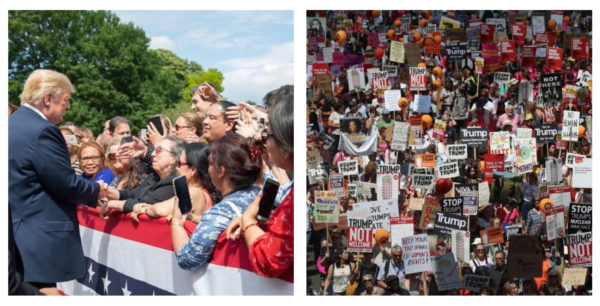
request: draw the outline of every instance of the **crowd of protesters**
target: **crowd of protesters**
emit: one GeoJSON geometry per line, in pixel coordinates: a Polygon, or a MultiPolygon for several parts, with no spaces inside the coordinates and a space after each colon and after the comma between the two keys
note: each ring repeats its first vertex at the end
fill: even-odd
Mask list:
{"type": "Polygon", "coordinates": [[[373,11],[309,11],[307,15],[307,189],[306,202],[307,252],[309,256],[307,294],[313,295],[591,295],[591,238],[582,240],[577,237],[591,237],[591,112],[591,11],[373,11]],[[431,265],[408,274],[414,259],[407,238],[426,234],[429,256],[422,258],[431,265]],[[356,208],[376,207],[388,199],[398,208],[389,210],[387,222],[380,222],[373,213],[357,217],[356,208]],[[451,233],[437,229],[443,219],[466,220],[466,226],[451,233]],[[356,227],[371,228],[370,236],[357,243],[356,227]],[[457,211],[443,205],[448,197],[463,203],[457,211]],[[511,46],[514,58],[505,59],[504,41],[511,46]],[[456,269],[444,270],[440,262],[456,262],[456,269]],[[397,190],[390,191],[385,179],[396,180],[397,190]],[[578,252],[575,240],[589,249],[589,253],[578,252]],[[577,213],[582,206],[590,211],[585,217],[577,213]],[[458,248],[462,236],[469,246],[458,248]],[[425,74],[421,85],[415,71],[425,74]],[[575,123],[564,120],[572,115],[576,115],[575,123]],[[335,191],[333,200],[324,191],[335,191]],[[395,230],[401,219],[403,230],[395,230]],[[362,217],[366,222],[349,222],[362,217]],[[499,237],[491,239],[493,228],[499,237]],[[458,47],[459,58],[451,47],[458,47]],[[584,171],[579,164],[588,163],[584,171]]]}
{"type": "MultiPolygon", "coordinates": [[[[89,190],[93,199],[89,205],[101,204],[100,215],[104,219],[117,218],[122,211],[139,223],[139,215],[146,214],[151,218],[166,217],[170,220],[173,246],[179,266],[187,270],[196,270],[207,265],[211,258],[218,238],[229,227],[228,238],[245,240],[249,251],[249,260],[254,272],[264,277],[277,277],[293,279],[293,221],[293,180],[293,86],[287,85],[268,93],[264,99],[264,107],[243,103],[236,104],[223,100],[213,85],[204,82],[190,91],[193,113],[182,113],[173,124],[168,117],[158,114],[159,121],[149,120],[148,126],[140,131],[139,137],[132,137],[132,126],[127,118],[118,116],[106,121],[102,134],[95,136],[84,122],[66,122],[59,126],[47,124],[49,129],[59,135],[55,140],[57,156],[64,151],[64,157],[42,161],[47,165],[34,165],[35,171],[51,171],[53,164],[64,166],[61,179],[100,186],[89,190]],[[258,222],[257,216],[262,186],[268,178],[279,183],[271,215],[258,222]],[[174,188],[174,179],[180,175],[186,178],[193,210],[183,215],[180,210],[174,188]],[[188,220],[197,225],[190,238],[186,232],[183,224],[188,220]]],[[[60,282],[81,277],[85,267],[78,261],[72,262],[73,267],[62,267],[75,273],[65,277],[48,270],[40,270],[39,262],[47,262],[51,265],[54,257],[46,257],[45,252],[53,252],[53,248],[31,253],[23,235],[24,231],[36,231],[37,225],[25,212],[32,199],[21,197],[13,187],[10,205],[16,248],[11,250],[11,260],[26,252],[27,257],[22,266],[11,267],[11,294],[25,294],[31,292],[12,288],[12,272],[23,277],[14,279],[30,283],[47,293],[60,282]]],[[[74,88],[64,75],[50,70],[35,70],[26,82],[20,108],[9,106],[10,120],[25,112],[38,120],[32,109],[53,124],[58,124],[69,107],[69,97],[74,88]],[[34,101],[29,96],[41,98],[34,101]]],[[[75,202],[81,204],[71,189],[62,190],[62,185],[46,183],[39,173],[28,180],[40,180],[48,193],[61,195],[56,206],[66,211],[75,211],[75,202]],[[59,201],[70,193],[73,197],[59,201]]],[[[14,168],[15,175],[10,177],[10,184],[16,188],[23,183],[16,174],[29,169],[14,168]]],[[[16,152],[11,145],[9,157],[11,161],[27,156],[27,152],[16,152]]],[[[11,143],[19,143],[18,128],[10,129],[11,143]]],[[[70,222],[76,224],[59,230],[77,229],[76,215],[72,213],[70,222]]],[[[19,121],[12,120],[10,124],[31,124],[19,121]]],[[[72,246],[77,250],[82,246],[72,246]]]]}

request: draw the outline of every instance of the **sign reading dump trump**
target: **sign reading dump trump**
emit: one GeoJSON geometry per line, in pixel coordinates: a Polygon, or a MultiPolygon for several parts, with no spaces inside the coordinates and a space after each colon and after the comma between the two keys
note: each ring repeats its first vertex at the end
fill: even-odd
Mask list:
{"type": "Polygon", "coordinates": [[[340,173],[343,173],[344,176],[354,175],[358,175],[358,162],[355,160],[352,160],[348,161],[343,161],[338,163],[340,173]]]}
{"type": "Polygon", "coordinates": [[[448,145],[447,148],[448,158],[452,160],[463,160],[467,159],[467,145],[465,144],[458,144],[456,145],[448,145]]]}
{"type": "Polygon", "coordinates": [[[437,169],[438,171],[438,178],[451,178],[458,177],[459,175],[459,171],[458,164],[457,162],[453,162],[451,163],[447,163],[439,165],[437,169]]]}

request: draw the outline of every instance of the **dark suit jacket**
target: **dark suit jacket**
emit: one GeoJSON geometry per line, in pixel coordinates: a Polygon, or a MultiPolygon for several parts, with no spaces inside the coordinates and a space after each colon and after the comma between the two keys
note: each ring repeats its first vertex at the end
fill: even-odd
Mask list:
{"type": "Polygon", "coordinates": [[[84,203],[95,206],[99,190],[99,185],[76,175],[71,165],[65,140],[58,128],[27,107],[21,107],[9,117],[9,203],[11,211],[15,242],[23,263],[24,273],[24,281],[50,283],[72,280],[83,276],[85,272],[84,259],[75,205],[84,203]]]}

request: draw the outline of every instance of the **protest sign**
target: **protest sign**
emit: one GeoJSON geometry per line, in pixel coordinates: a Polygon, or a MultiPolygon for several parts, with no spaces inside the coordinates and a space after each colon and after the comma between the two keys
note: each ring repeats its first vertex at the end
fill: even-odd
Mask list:
{"type": "Polygon", "coordinates": [[[530,128],[517,128],[516,134],[516,138],[530,138],[533,136],[532,133],[532,129],[530,128]]]}
{"type": "Polygon", "coordinates": [[[490,228],[483,230],[480,231],[480,236],[483,244],[501,244],[504,242],[504,238],[502,226],[501,226],[490,228]]]}
{"type": "Polygon", "coordinates": [[[445,198],[441,198],[441,202],[442,212],[445,214],[449,214],[462,215],[463,211],[463,198],[461,197],[449,197],[445,198]]]}
{"type": "Polygon", "coordinates": [[[478,211],[478,191],[467,190],[463,190],[463,191],[457,193],[462,197],[463,197],[463,214],[466,215],[477,215],[478,211]]]}
{"type": "Polygon", "coordinates": [[[373,77],[371,83],[372,90],[378,99],[379,103],[383,101],[385,96],[384,93],[387,89],[390,89],[390,81],[388,75],[387,77],[387,72],[383,71],[382,71],[377,72],[372,74],[373,77]]]}
{"type": "Polygon", "coordinates": [[[400,63],[404,63],[405,59],[405,52],[406,54],[405,48],[405,44],[402,43],[398,41],[391,41],[390,46],[390,59],[388,59],[392,62],[400,63]]]}
{"type": "Polygon", "coordinates": [[[466,57],[467,49],[467,43],[465,42],[453,42],[447,44],[446,49],[447,58],[450,60],[461,60],[465,58],[466,57]]]}
{"type": "Polygon", "coordinates": [[[547,240],[551,241],[555,239],[565,237],[566,233],[564,222],[564,206],[562,205],[559,206],[555,204],[551,211],[546,210],[546,228],[547,240]]]}
{"type": "Polygon", "coordinates": [[[568,235],[564,238],[565,244],[567,245],[569,256],[569,267],[592,267],[592,232],[586,232],[584,233],[580,233],[568,235]]]}
{"type": "Polygon", "coordinates": [[[587,270],[587,268],[565,268],[564,270],[561,284],[566,287],[569,288],[569,286],[577,286],[584,285],[586,280],[587,270]]]}
{"type": "Polygon", "coordinates": [[[488,138],[488,132],[485,128],[477,127],[468,127],[468,128],[460,130],[461,134],[460,140],[462,144],[466,144],[469,147],[483,147],[487,146],[488,138]]]}
{"type": "Polygon", "coordinates": [[[484,59],[487,71],[490,72],[494,72],[500,70],[502,66],[501,58],[499,54],[497,44],[482,44],[482,58],[484,59]]]}
{"type": "Polygon", "coordinates": [[[467,145],[465,144],[459,144],[455,145],[449,145],[446,147],[448,156],[449,159],[454,160],[463,160],[467,159],[467,145]]]}
{"type": "Polygon", "coordinates": [[[378,188],[376,183],[361,182],[357,181],[355,183],[357,186],[356,191],[356,195],[357,201],[361,202],[376,201],[378,196],[377,192],[378,188]]]}
{"type": "Polygon", "coordinates": [[[413,111],[415,112],[428,113],[431,111],[431,96],[425,95],[416,95],[414,100],[413,107],[413,111]]]}
{"type": "Polygon", "coordinates": [[[574,167],[576,163],[581,163],[586,156],[584,155],[567,152],[565,160],[565,166],[569,168],[573,168],[574,167]]]}
{"type": "Polygon", "coordinates": [[[518,102],[522,104],[526,104],[531,101],[533,101],[533,83],[529,81],[521,81],[519,84],[518,102]]]}
{"type": "Polygon", "coordinates": [[[409,67],[410,81],[410,85],[409,87],[411,91],[415,90],[419,91],[424,90],[426,90],[427,72],[426,68],[420,67],[409,67]]]}
{"type": "Polygon", "coordinates": [[[562,65],[563,49],[559,48],[551,48],[549,47],[547,51],[547,65],[548,69],[560,71],[562,69],[562,65]]]}
{"type": "Polygon", "coordinates": [[[545,253],[538,248],[537,236],[521,235],[510,236],[507,261],[508,277],[511,278],[533,278],[542,276],[542,263],[545,257],[545,253]]]}
{"type": "Polygon", "coordinates": [[[469,40],[467,43],[467,51],[471,54],[471,58],[478,58],[481,54],[481,42],[478,40],[469,40]]]}
{"type": "Polygon", "coordinates": [[[493,180],[493,172],[496,171],[504,171],[504,155],[494,154],[485,154],[484,157],[485,164],[484,173],[484,178],[487,183],[491,184],[493,180]]]}
{"type": "MultiPolygon", "coordinates": [[[[555,143],[556,149],[557,150],[568,150],[568,142],[564,140],[561,140],[557,139],[555,143]]],[[[558,133],[558,137],[561,137],[561,135],[562,134],[558,133]]]]}
{"type": "Polygon", "coordinates": [[[475,60],[475,73],[478,74],[483,74],[484,68],[484,58],[480,57],[477,57],[475,60]]]}
{"type": "Polygon", "coordinates": [[[494,25],[494,31],[497,32],[506,32],[506,20],[503,18],[486,18],[485,21],[486,24],[494,25]]]}
{"type": "Polygon", "coordinates": [[[475,292],[480,292],[481,288],[488,287],[490,279],[490,277],[488,276],[472,274],[465,274],[464,277],[464,284],[463,288],[475,292]]]}
{"type": "Polygon", "coordinates": [[[411,164],[410,166],[409,164],[408,175],[409,178],[413,178],[413,180],[416,175],[434,175],[434,170],[433,168],[415,167],[415,166],[411,164]]]}
{"type": "Polygon", "coordinates": [[[309,184],[312,185],[317,184],[323,182],[327,182],[328,178],[328,174],[322,164],[318,164],[307,168],[307,173],[309,180],[309,184]]]}
{"type": "Polygon", "coordinates": [[[434,273],[437,286],[440,291],[453,289],[460,288],[462,284],[458,273],[457,264],[455,261],[454,256],[450,253],[446,253],[446,254],[434,257],[433,261],[434,265],[434,273]]]}
{"type": "Polygon", "coordinates": [[[435,168],[435,163],[436,155],[433,153],[426,153],[422,154],[415,154],[414,158],[415,160],[415,167],[419,168],[423,167],[428,168],[435,168]]]}
{"type": "Polygon", "coordinates": [[[460,25],[461,25],[460,21],[444,16],[443,16],[440,21],[440,29],[457,29],[461,27],[460,25]]]}
{"type": "Polygon", "coordinates": [[[520,234],[520,233],[522,230],[522,225],[509,225],[505,227],[506,239],[509,240],[511,236],[520,234]]]}
{"type": "Polygon", "coordinates": [[[483,22],[480,26],[480,32],[481,42],[484,43],[493,43],[494,41],[494,25],[488,24],[483,22]]]}
{"type": "Polygon", "coordinates": [[[401,97],[401,91],[399,90],[386,90],[384,93],[385,108],[389,110],[390,111],[397,111],[401,110],[399,106],[398,105],[398,101],[401,97]]]}
{"type": "Polygon", "coordinates": [[[327,63],[333,63],[333,52],[335,50],[331,47],[326,47],[328,48],[323,48],[323,61],[327,63]]]}
{"type": "Polygon", "coordinates": [[[510,149],[510,141],[509,143],[510,136],[510,132],[504,131],[500,132],[490,132],[490,154],[508,154],[510,149]]]}
{"type": "Polygon", "coordinates": [[[512,61],[516,60],[516,45],[514,40],[502,40],[500,42],[501,58],[503,62],[512,61]]]}
{"type": "Polygon", "coordinates": [[[412,274],[431,270],[430,255],[427,234],[420,234],[402,238],[403,258],[405,266],[405,274],[412,274]]]}
{"type": "Polygon", "coordinates": [[[399,172],[400,170],[400,165],[380,165],[377,174],[377,182],[378,200],[390,200],[397,201],[398,197],[398,188],[400,176],[399,172]]]}
{"type": "Polygon", "coordinates": [[[569,206],[569,213],[568,234],[574,234],[580,232],[592,232],[592,206],[590,202],[589,204],[583,203],[571,203],[569,206]]]}
{"type": "Polygon", "coordinates": [[[427,38],[425,41],[425,52],[426,54],[435,55],[439,55],[441,52],[441,43],[437,42],[431,38],[427,38]]]}
{"type": "Polygon", "coordinates": [[[372,252],[373,244],[373,228],[361,228],[347,227],[347,252],[372,252]]]}
{"type": "Polygon", "coordinates": [[[442,141],[446,133],[446,126],[447,126],[446,122],[442,120],[436,119],[434,123],[432,136],[436,139],[440,141],[442,141]]]}
{"type": "Polygon", "coordinates": [[[405,51],[406,65],[410,67],[416,67],[421,60],[420,49],[417,43],[405,43],[404,46],[405,51]]]}
{"type": "Polygon", "coordinates": [[[574,142],[578,141],[578,129],[579,123],[580,113],[576,111],[570,111],[564,110],[563,115],[562,139],[563,140],[570,141],[574,141],[574,142]]]}
{"type": "Polygon", "coordinates": [[[535,150],[535,146],[531,147],[529,143],[529,139],[522,139],[516,138],[518,139],[514,139],[514,149],[516,157],[515,165],[517,168],[517,174],[519,175],[533,171],[533,151],[535,150]]]}
{"type": "Polygon", "coordinates": [[[547,105],[556,106],[562,99],[562,79],[560,74],[555,73],[553,74],[546,74],[542,75],[541,89],[542,95],[544,101],[547,105]]]}
{"type": "Polygon", "coordinates": [[[354,175],[358,175],[358,162],[355,160],[351,160],[347,161],[344,161],[338,162],[339,172],[343,174],[345,176],[354,175]]]}
{"type": "Polygon", "coordinates": [[[437,168],[438,174],[438,178],[452,178],[460,176],[458,164],[457,162],[452,162],[450,163],[440,164],[437,168]]]}
{"type": "Polygon", "coordinates": [[[585,70],[578,70],[577,80],[576,81],[576,85],[580,88],[591,88],[592,76],[592,75],[589,71],[585,70]]]}
{"type": "Polygon", "coordinates": [[[355,184],[348,184],[348,196],[352,197],[356,197],[357,189],[357,185],[355,184]]]}
{"type": "Polygon", "coordinates": [[[444,236],[451,237],[451,231],[454,230],[464,231],[468,230],[468,217],[460,215],[451,214],[447,214],[442,212],[436,212],[435,216],[434,227],[434,232],[439,236],[444,236]]]}
{"type": "Polygon", "coordinates": [[[539,15],[533,15],[531,16],[532,24],[532,32],[534,35],[538,33],[542,33],[545,32],[545,23],[543,13],[539,15]]]}
{"type": "Polygon", "coordinates": [[[573,100],[577,99],[577,95],[578,87],[574,85],[566,85],[564,88],[564,95],[563,95],[566,101],[573,100]]]}
{"type": "Polygon", "coordinates": [[[377,201],[361,202],[353,204],[353,210],[348,212],[348,226],[351,227],[370,227],[376,230],[381,228],[386,229],[389,233],[390,229],[390,217],[394,216],[395,217],[399,216],[397,201],[384,200],[382,201],[377,201]],[[368,214],[366,226],[364,223],[354,223],[353,219],[350,217],[355,215],[352,213],[357,206],[361,209],[368,206],[368,214]]]}
{"type": "Polygon", "coordinates": [[[544,175],[542,177],[542,183],[545,184],[558,184],[562,179],[562,164],[558,162],[559,161],[552,159],[551,161],[550,159],[545,161],[545,169],[542,170],[544,175]]]}
{"type": "Polygon", "coordinates": [[[436,212],[441,211],[441,206],[439,202],[436,198],[432,197],[425,198],[425,203],[422,208],[421,218],[419,224],[419,228],[424,229],[429,225],[427,224],[433,224],[436,218],[436,212]]]}
{"type": "Polygon", "coordinates": [[[339,213],[337,191],[318,191],[318,190],[314,192],[315,198],[315,223],[337,223],[339,220],[339,213]]]}
{"type": "Polygon", "coordinates": [[[329,189],[333,191],[337,191],[340,195],[344,193],[344,179],[343,174],[339,173],[334,173],[336,174],[330,174],[329,181],[330,188],[329,189]]]}
{"type": "Polygon", "coordinates": [[[512,36],[515,41],[517,44],[521,44],[525,43],[526,33],[526,25],[523,23],[514,23],[511,28],[512,32],[512,36]]]}
{"type": "Polygon", "coordinates": [[[371,202],[359,202],[353,204],[352,210],[348,210],[346,215],[347,217],[346,221],[348,228],[354,227],[355,228],[374,228],[373,223],[371,219],[370,211],[372,206],[371,202]]]}
{"type": "Polygon", "coordinates": [[[432,174],[415,174],[413,178],[412,186],[417,189],[429,189],[433,187],[434,181],[434,175],[432,174]]]}
{"type": "Polygon", "coordinates": [[[525,67],[529,68],[533,68],[535,64],[535,59],[536,47],[534,46],[523,46],[522,53],[522,66],[525,67]]]}
{"type": "Polygon", "coordinates": [[[397,121],[394,123],[393,138],[391,144],[391,149],[393,150],[404,151],[406,148],[406,144],[408,139],[409,127],[409,123],[397,121]]]}
{"type": "Polygon", "coordinates": [[[487,182],[480,182],[478,185],[478,204],[481,206],[488,204],[489,204],[490,194],[489,186],[487,182]]]}
{"type": "Polygon", "coordinates": [[[318,89],[322,89],[325,93],[325,96],[332,98],[333,97],[333,93],[331,85],[331,77],[328,75],[316,75],[315,78],[316,86],[318,89]]]}
{"type": "Polygon", "coordinates": [[[398,245],[402,246],[402,239],[410,236],[414,235],[414,218],[412,214],[405,215],[407,216],[391,217],[390,219],[391,233],[391,244],[394,245],[398,244],[398,245]]]}
{"type": "Polygon", "coordinates": [[[547,186],[548,197],[552,200],[554,206],[565,206],[565,207],[569,206],[571,199],[571,187],[564,185],[559,185],[555,186],[547,186]]]}
{"type": "MultiPolygon", "coordinates": [[[[367,82],[368,84],[372,84],[372,81],[374,77],[374,74],[379,73],[382,71],[378,68],[376,67],[374,68],[368,68],[366,73],[367,77],[367,82]]],[[[381,77],[382,75],[377,74],[376,76],[377,76],[381,77]]]]}
{"type": "Polygon", "coordinates": [[[315,167],[321,163],[321,158],[320,154],[318,150],[309,150],[307,153],[307,165],[310,167],[315,167]]]}
{"type": "Polygon", "coordinates": [[[452,248],[452,252],[457,262],[464,263],[469,261],[470,253],[470,237],[471,233],[468,231],[459,231],[453,230],[451,233],[452,248]]]}
{"type": "Polygon", "coordinates": [[[578,159],[575,159],[575,163],[572,168],[573,170],[572,187],[577,188],[592,188],[592,158],[583,158],[583,160],[578,163],[578,159]]]}
{"type": "Polygon", "coordinates": [[[423,198],[419,198],[411,197],[409,200],[409,208],[411,211],[420,210],[418,211],[422,210],[424,203],[425,199],[423,198]]]}
{"type": "Polygon", "coordinates": [[[366,88],[365,81],[365,77],[364,70],[362,69],[348,69],[347,72],[347,77],[349,88],[350,91],[357,90],[363,90],[366,88]]]}
{"type": "Polygon", "coordinates": [[[374,48],[377,48],[379,45],[379,37],[377,33],[373,32],[367,34],[367,42],[368,46],[370,46],[374,48]]]}
{"type": "Polygon", "coordinates": [[[381,70],[387,72],[389,77],[397,77],[398,75],[398,67],[397,65],[393,65],[383,64],[381,70]]]}
{"type": "MultiPolygon", "coordinates": [[[[467,38],[467,35],[465,29],[461,28],[458,28],[454,29],[446,29],[445,32],[446,40],[454,42],[458,41],[462,42],[466,42],[467,38]]],[[[466,43],[465,46],[466,48],[466,43]]]]}
{"type": "Polygon", "coordinates": [[[504,72],[495,72],[494,75],[494,82],[498,84],[498,85],[502,85],[506,84],[510,81],[511,75],[510,73],[504,72]]]}
{"type": "Polygon", "coordinates": [[[574,37],[572,38],[571,47],[572,57],[576,59],[586,59],[590,57],[589,54],[588,49],[586,46],[586,37],[574,37]]]}
{"type": "Polygon", "coordinates": [[[558,132],[556,124],[540,124],[535,126],[535,135],[537,143],[542,144],[550,143],[554,143],[556,139],[556,136],[558,132]]]}

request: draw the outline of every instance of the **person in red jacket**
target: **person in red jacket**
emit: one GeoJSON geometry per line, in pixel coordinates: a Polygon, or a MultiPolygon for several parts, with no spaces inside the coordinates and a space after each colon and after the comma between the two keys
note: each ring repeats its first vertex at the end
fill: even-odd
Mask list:
{"type": "Polygon", "coordinates": [[[478,99],[476,102],[476,107],[475,111],[471,111],[468,116],[467,125],[470,126],[477,126],[485,128],[489,132],[493,132],[495,127],[494,123],[493,114],[488,110],[484,108],[486,101],[482,99],[478,99]]]}

